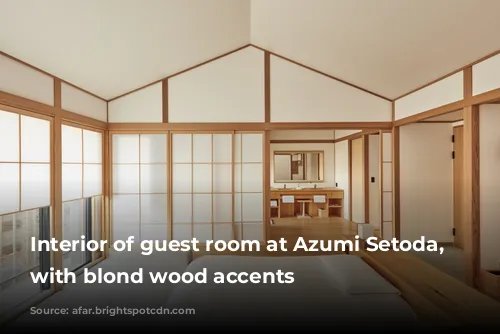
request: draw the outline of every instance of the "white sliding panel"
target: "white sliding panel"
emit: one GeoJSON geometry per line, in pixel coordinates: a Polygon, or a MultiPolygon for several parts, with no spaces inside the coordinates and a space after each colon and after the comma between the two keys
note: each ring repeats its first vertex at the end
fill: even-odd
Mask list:
{"type": "Polygon", "coordinates": [[[392,133],[383,132],[380,139],[381,156],[382,158],[380,162],[381,170],[380,169],[381,192],[381,238],[384,239],[389,240],[393,238],[393,189],[392,182],[393,184],[392,169],[393,168],[392,161],[392,133]]]}
{"type": "Polygon", "coordinates": [[[174,134],[172,136],[173,176],[173,238],[178,241],[194,237],[204,244],[208,240],[233,240],[232,183],[232,144],[233,138],[231,133],[214,133],[174,134]]]}
{"type": "Polygon", "coordinates": [[[166,134],[115,134],[112,139],[113,143],[113,240],[134,236],[138,240],[168,240],[168,176],[168,147],[166,134]]]}
{"type": "Polygon", "coordinates": [[[264,221],[263,200],[263,133],[252,134],[247,133],[235,134],[235,155],[234,202],[234,212],[236,232],[236,237],[245,240],[263,240],[264,221]]]}
{"type": "Polygon", "coordinates": [[[363,138],[359,138],[351,141],[351,168],[352,176],[351,174],[352,190],[352,221],[359,223],[366,223],[365,214],[365,191],[367,191],[365,188],[364,165],[364,149],[363,138]]]}

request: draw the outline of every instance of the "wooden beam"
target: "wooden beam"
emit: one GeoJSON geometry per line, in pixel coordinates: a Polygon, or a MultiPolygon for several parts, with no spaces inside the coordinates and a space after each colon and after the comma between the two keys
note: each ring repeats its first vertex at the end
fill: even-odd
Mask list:
{"type": "Polygon", "coordinates": [[[162,82],[162,122],[164,123],[168,123],[168,106],[169,108],[168,99],[169,95],[168,90],[168,79],[164,79],[162,82]]]}
{"type": "MultiPolygon", "coordinates": [[[[52,234],[53,238],[60,242],[63,240],[63,226],[62,217],[63,213],[62,206],[63,206],[62,199],[62,119],[60,113],[57,113],[54,117],[52,124],[52,154],[53,154],[51,167],[52,171],[52,225],[52,234]]],[[[61,106],[61,81],[56,79],[54,82],[54,102],[55,106],[61,106]]],[[[53,252],[53,261],[52,265],[55,270],[63,270],[63,265],[62,252],[53,252]]],[[[55,283],[55,290],[58,291],[63,288],[63,284],[55,283]]]]}
{"type": "Polygon", "coordinates": [[[463,69],[463,95],[464,99],[466,99],[472,97],[473,93],[473,85],[472,70],[472,66],[470,66],[463,69]]]}
{"type": "Polygon", "coordinates": [[[270,195],[271,184],[271,180],[270,173],[271,169],[270,160],[270,132],[265,130],[263,137],[263,155],[264,153],[263,162],[263,171],[264,195],[263,193],[264,201],[264,240],[268,241],[270,234],[270,226],[271,214],[270,201],[271,193],[270,195]]]}
{"type": "Polygon", "coordinates": [[[394,127],[392,131],[392,149],[393,187],[393,235],[396,239],[400,240],[401,235],[400,218],[400,127],[394,127]]]}
{"type": "Polygon", "coordinates": [[[467,283],[476,288],[479,284],[478,280],[480,272],[480,241],[479,182],[479,106],[469,106],[464,109],[463,151],[464,167],[464,194],[463,207],[464,246],[464,250],[466,261],[466,275],[467,283]]]}
{"type": "Polygon", "coordinates": [[[351,223],[352,221],[352,140],[348,140],[348,178],[349,198],[349,215],[348,219],[351,223]]]}
{"type": "Polygon", "coordinates": [[[271,90],[270,71],[270,52],[265,50],[264,55],[264,76],[265,84],[264,82],[265,94],[265,108],[264,106],[265,114],[265,122],[270,122],[271,120],[271,103],[270,101],[271,97],[271,93],[270,88],[271,90]]]}
{"type": "Polygon", "coordinates": [[[270,140],[270,143],[273,144],[313,144],[311,143],[320,144],[331,144],[335,143],[335,140],[295,140],[291,139],[293,140],[270,140]]]}

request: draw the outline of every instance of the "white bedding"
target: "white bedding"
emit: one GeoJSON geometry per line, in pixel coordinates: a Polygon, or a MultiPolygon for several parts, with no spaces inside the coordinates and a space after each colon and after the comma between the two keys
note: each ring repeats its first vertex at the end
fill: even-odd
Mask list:
{"type": "Polygon", "coordinates": [[[327,325],[334,329],[407,329],[416,324],[416,317],[411,308],[400,295],[398,290],[379,275],[359,257],[352,255],[333,255],[329,256],[283,257],[213,256],[204,256],[191,263],[186,270],[195,273],[207,268],[209,280],[207,284],[178,284],[171,295],[165,307],[172,308],[195,308],[196,318],[185,317],[176,319],[184,327],[202,327],[212,324],[219,326],[228,326],[266,328],[274,324],[278,328],[302,325],[309,329],[313,325],[327,325]],[[279,269],[285,272],[294,272],[295,283],[290,284],[216,284],[212,282],[213,272],[275,272],[279,269]]]}

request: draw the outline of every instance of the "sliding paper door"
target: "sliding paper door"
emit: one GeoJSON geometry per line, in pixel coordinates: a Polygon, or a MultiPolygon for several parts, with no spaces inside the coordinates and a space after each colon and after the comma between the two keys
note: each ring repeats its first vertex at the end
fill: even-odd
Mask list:
{"type": "MultiPolygon", "coordinates": [[[[85,239],[102,240],[102,211],[103,201],[102,197],[103,183],[103,156],[102,151],[103,143],[102,132],[85,129],[70,125],[62,125],[62,189],[63,211],[63,240],[80,240],[83,235],[85,239]]],[[[85,251],[63,252],[63,267],[69,270],[75,270],[102,256],[100,252],[93,253],[85,251]]]]}
{"type": "Polygon", "coordinates": [[[381,150],[381,171],[380,169],[381,177],[381,235],[383,239],[389,240],[393,238],[393,178],[392,147],[392,133],[388,132],[382,132],[380,138],[381,142],[380,146],[381,150]]]}
{"type": "Polygon", "coordinates": [[[263,232],[264,230],[263,181],[263,133],[237,133],[235,136],[235,152],[234,169],[235,173],[234,184],[234,213],[236,238],[242,240],[263,240],[264,236],[263,232]]]}
{"type": "Polygon", "coordinates": [[[46,272],[50,267],[50,252],[31,252],[31,238],[49,240],[51,232],[51,218],[50,214],[51,200],[51,118],[32,117],[12,111],[0,110],[0,315],[39,293],[42,290],[50,289],[50,284],[37,284],[32,282],[29,273],[46,272]]]}
{"type": "Polygon", "coordinates": [[[172,222],[173,240],[184,240],[196,238],[203,243],[207,240],[233,240],[232,182],[233,178],[232,167],[232,133],[196,133],[192,134],[174,133],[172,137],[172,186],[173,200],[172,205],[173,217],[172,222]]]}
{"type": "Polygon", "coordinates": [[[167,240],[168,236],[167,230],[168,206],[168,139],[167,134],[113,134],[112,139],[112,229],[112,240],[125,240],[132,235],[136,241],[149,240],[167,240]]]}

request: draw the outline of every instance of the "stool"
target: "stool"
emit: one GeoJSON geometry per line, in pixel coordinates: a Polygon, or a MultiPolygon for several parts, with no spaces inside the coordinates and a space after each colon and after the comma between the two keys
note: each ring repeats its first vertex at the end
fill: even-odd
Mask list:
{"type": "Polygon", "coordinates": [[[310,203],[313,201],[311,200],[297,200],[297,202],[302,204],[302,207],[301,214],[296,216],[299,218],[310,218],[310,216],[305,214],[307,213],[306,212],[305,207],[306,203],[310,203]]]}

